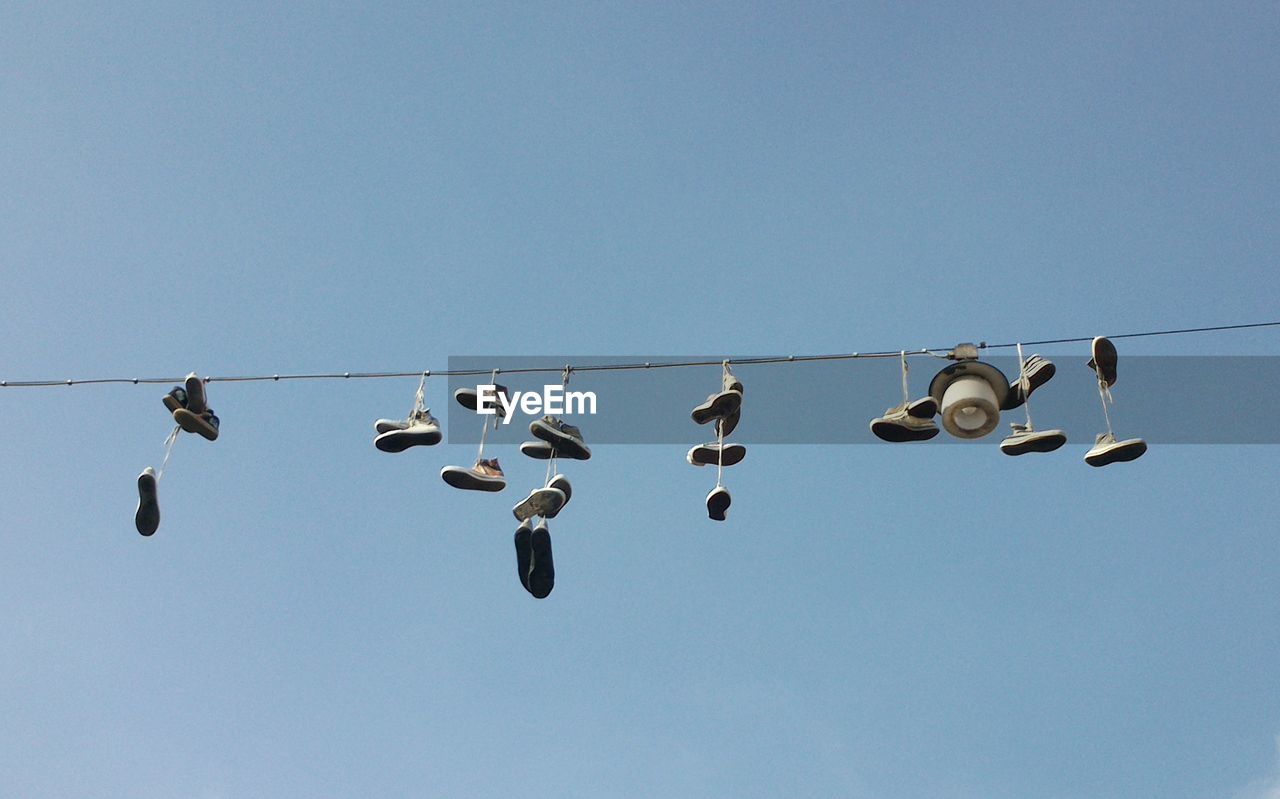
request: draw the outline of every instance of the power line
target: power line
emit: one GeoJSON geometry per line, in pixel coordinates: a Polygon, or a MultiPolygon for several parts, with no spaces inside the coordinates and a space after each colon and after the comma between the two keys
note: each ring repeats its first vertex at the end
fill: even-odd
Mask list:
{"type": "MultiPolygon", "coordinates": [[[[801,355],[690,361],[637,362],[578,366],[570,365],[497,369],[498,374],[518,374],[619,371],[718,366],[727,361],[730,365],[757,365],[883,358],[926,355],[938,358],[946,358],[952,347],[935,347],[900,351],[862,352],[813,355],[801,355]]],[[[434,377],[485,376],[495,373],[493,369],[470,369],[466,370],[428,370],[404,372],[333,372],[329,373],[215,376],[207,376],[204,382],[253,382],[305,380],[337,380],[434,377]]],[[[81,385],[182,383],[185,377],[106,378],[12,381],[0,380],[0,388],[37,388],[81,385]]],[[[1107,335],[1112,339],[1127,339],[1272,327],[1280,327],[1280,321],[1264,322],[1107,335]]],[[[995,344],[979,343],[978,348],[986,350],[1014,348],[1020,343],[1024,346],[1089,342],[1094,336],[1075,337],[995,344]]]]}

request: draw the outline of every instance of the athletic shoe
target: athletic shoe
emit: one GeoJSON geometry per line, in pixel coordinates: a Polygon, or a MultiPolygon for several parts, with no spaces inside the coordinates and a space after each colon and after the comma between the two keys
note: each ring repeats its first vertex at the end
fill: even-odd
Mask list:
{"type": "Polygon", "coordinates": [[[1021,406],[1037,388],[1048,382],[1056,372],[1056,368],[1052,362],[1042,358],[1038,354],[1034,354],[1024,361],[1018,378],[1010,383],[1010,389],[1004,402],[1001,406],[1001,410],[1011,410],[1021,406]]]}
{"type": "Polygon", "coordinates": [[[379,434],[390,432],[394,430],[404,430],[408,428],[409,422],[403,420],[381,419],[375,420],[375,431],[379,434]]]}
{"type": "Polygon", "coordinates": [[[932,396],[927,396],[911,402],[905,406],[906,413],[913,418],[918,419],[932,419],[937,415],[938,409],[938,402],[932,396]]]}
{"type": "Polygon", "coordinates": [[[1033,452],[1051,452],[1064,445],[1067,440],[1065,433],[1059,430],[1036,431],[1029,426],[1016,424],[1011,424],[1013,432],[1001,442],[1000,449],[1005,455],[1015,456],[1033,452]]]}
{"type": "Polygon", "coordinates": [[[718,521],[726,521],[726,513],[731,503],[731,498],[727,489],[721,486],[712,490],[706,498],[706,502],[709,518],[718,521]]]}
{"type": "Polygon", "coordinates": [[[472,468],[467,469],[457,466],[447,466],[442,469],[440,475],[444,482],[457,489],[496,492],[503,490],[506,486],[505,477],[497,459],[490,459],[478,460],[472,468]]]}
{"type": "Polygon", "coordinates": [[[543,515],[545,519],[555,518],[558,514],[570,501],[572,494],[572,488],[567,478],[562,474],[556,474],[548,484],[549,488],[560,490],[564,495],[564,501],[560,508],[543,515]]]}
{"type": "Polygon", "coordinates": [[[135,525],[138,532],[144,536],[151,536],[157,531],[160,520],[160,514],[157,495],[157,480],[154,470],[150,467],[146,467],[138,478],[139,500],[135,514],[135,525]]]}
{"type": "Polygon", "coordinates": [[[528,575],[528,590],[537,599],[545,598],[553,591],[555,576],[551,539],[547,525],[544,520],[534,528],[530,537],[530,544],[532,552],[531,565],[528,575]]]}
{"type": "Polygon", "coordinates": [[[430,414],[429,410],[414,411],[404,429],[392,429],[376,436],[374,440],[375,445],[379,450],[396,453],[413,446],[431,446],[439,443],[443,436],[437,420],[430,414]]]}
{"type": "Polygon", "coordinates": [[[909,413],[906,406],[899,405],[886,411],[884,415],[871,421],[870,429],[880,439],[893,443],[930,440],[938,434],[939,429],[932,418],[917,418],[909,413]]]}
{"type": "Polygon", "coordinates": [[[536,516],[547,518],[558,513],[567,500],[563,491],[557,488],[544,487],[533,490],[524,500],[513,507],[513,515],[520,521],[525,521],[536,516]]]}
{"type": "Polygon", "coordinates": [[[741,407],[743,396],[741,390],[726,387],[724,390],[708,396],[707,400],[695,407],[691,413],[692,420],[699,425],[718,419],[727,417],[738,411],[741,407]]]}
{"type": "MultiPolygon", "coordinates": [[[[456,390],[453,395],[456,401],[466,409],[477,412],[479,403],[478,392],[475,387],[464,387],[456,390]]],[[[499,418],[504,418],[506,414],[505,408],[501,401],[495,399],[492,404],[496,414],[499,418]]],[[[495,384],[495,393],[504,396],[509,400],[510,396],[508,389],[500,384],[495,384]]]]}
{"type": "Polygon", "coordinates": [[[529,574],[532,561],[531,528],[527,522],[520,525],[514,536],[514,541],[517,559],[517,571],[520,582],[526,591],[530,591],[529,582],[529,574]]]}
{"type": "MultiPolygon", "coordinates": [[[[716,466],[721,455],[722,448],[718,442],[712,442],[693,447],[688,451],[686,459],[689,464],[696,466],[716,466]]],[[[744,445],[733,443],[723,445],[723,467],[731,466],[741,462],[745,458],[746,450],[744,445]]]]}
{"type": "Polygon", "coordinates": [[[185,378],[185,390],[187,397],[186,409],[198,415],[207,409],[207,399],[204,388],[204,383],[196,373],[192,372],[185,378]]]}
{"type": "Polygon", "coordinates": [[[548,460],[557,455],[555,448],[549,443],[542,441],[527,441],[520,444],[520,452],[526,456],[538,460],[548,460]]]}
{"type": "Polygon", "coordinates": [[[726,438],[736,429],[741,417],[741,407],[732,413],[722,418],[716,420],[714,425],[717,435],[722,438],[726,438]]]}
{"type": "Polygon", "coordinates": [[[1099,379],[1109,388],[1115,384],[1117,379],[1117,367],[1118,355],[1114,344],[1104,337],[1095,337],[1091,345],[1092,357],[1087,366],[1099,375],[1099,379]]]}
{"type": "Polygon", "coordinates": [[[559,457],[580,460],[588,460],[591,454],[584,442],[580,430],[576,427],[550,415],[531,422],[529,427],[531,434],[553,446],[559,457]]]}
{"type": "Polygon", "coordinates": [[[173,412],[173,416],[178,425],[186,432],[198,434],[210,441],[217,440],[220,421],[213,413],[211,409],[205,409],[200,415],[187,408],[179,408],[173,412]]]}
{"type": "Polygon", "coordinates": [[[1125,462],[1135,460],[1147,451],[1147,443],[1141,439],[1131,439],[1117,442],[1112,433],[1097,434],[1096,443],[1085,455],[1085,462],[1094,467],[1099,467],[1118,462],[1125,462]]]}
{"type": "Polygon", "coordinates": [[[171,413],[181,408],[187,407],[187,394],[184,388],[175,385],[162,399],[165,406],[171,413]]]}

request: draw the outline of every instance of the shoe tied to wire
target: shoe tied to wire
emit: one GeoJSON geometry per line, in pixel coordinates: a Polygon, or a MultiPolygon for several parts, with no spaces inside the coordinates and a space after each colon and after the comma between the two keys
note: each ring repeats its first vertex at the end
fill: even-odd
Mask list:
{"type": "Polygon", "coordinates": [[[686,456],[687,463],[696,466],[715,466],[719,464],[725,467],[736,465],[745,458],[746,448],[743,444],[727,443],[722,446],[717,441],[698,445],[689,450],[686,456]]]}
{"type": "Polygon", "coordinates": [[[178,425],[186,432],[197,434],[210,441],[216,440],[218,436],[220,421],[211,408],[206,408],[198,414],[188,407],[173,411],[173,416],[178,425]]]}
{"type": "Polygon", "coordinates": [[[576,460],[588,460],[591,456],[589,448],[585,445],[581,432],[578,428],[552,416],[545,416],[530,423],[529,427],[531,434],[550,445],[554,449],[556,456],[576,460]]]}
{"type": "Polygon", "coordinates": [[[403,429],[391,429],[376,436],[374,440],[375,446],[381,451],[397,453],[414,446],[431,446],[439,443],[443,436],[438,422],[430,413],[429,408],[413,411],[403,429]]]}
{"type": "Polygon", "coordinates": [[[1147,451],[1147,443],[1141,439],[1130,439],[1117,442],[1112,433],[1103,433],[1097,435],[1095,444],[1085,455],[1084,461],[1095,468],[1119,462],[1125,462],[1135,460],[1147,451]]]}
{"type": "Polygon", "coordinates": [[[549,487],[536,488],[523,500],[513,507],[513,515],[520,521],[525,521],[536,516],[548,518],[558,514],[568,500],[562,489],[549,487]]]}
{"type": "MultiPolygon", "coordinates": [[[[911,413],[907,404],[887,409],[883,416],[873,419],[870,423],[870,430],[880,439],[893,443],[929,440],[938,435],[939,429],[931,416],[926,418],[919,418],[911,413]]],[[[932,407],[936,410],[936,402],[932,407]]]]}
{"type": "Polygon", "coordinates": [[[1087,366],[1097,374],[1099,379],[1107,388],[1111,388],[1117,382],[1117,373],[1118,353],[1113,343],[1105,337],[1100,336],[1094,338],[1091,345],[1091,358],[1087,366]]]}
{"type": "Polygon", "coordinates": [[[496,458],[478,460],[469,470],[458,466],[447,466],[442,469],[440,475],[443,481],[453,487],[464,490],[472,490],[490,492],[502,491],[506,486],[505,476],[496,458]]]}
{"type": "Polygon", "coordinates": [[[1016,456],[1032,452],[1051,452],[1061,447],[1068,441],[1064,432],[1058,429],[1042,431],[1036,431],[1031,426],[1012,423],[1011,427],[1013,432],[1001,442],[1000,449],[1005,455],[1016,456]]]}
{"type": "Polygon", "coordinates": [[[706,499],[706,503],[709,519],[717,521],[725,521],[727,511],[731,504],[731,497],[728,490],[722,486],[717,486],[708,495],[706,499]]]}
{"type": "Polygon", "coordinates": [[[1018,378],[1010,383],[1010,390],[1006,396],[1005,402],[1001,406],[1001,410],[1011,410],[1023,405],[1035,390],[1049,381],[1057,371],[1055,365],[1037,354],[1033,354],[1024,361],[1018,378]]]}

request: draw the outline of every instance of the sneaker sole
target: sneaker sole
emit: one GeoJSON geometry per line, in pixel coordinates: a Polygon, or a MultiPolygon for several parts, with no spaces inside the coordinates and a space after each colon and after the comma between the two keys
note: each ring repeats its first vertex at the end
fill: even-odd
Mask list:
{"type": "Polygon", "coordinates": [[[513,508],[513,514],[518,521],[525,521],[536,516],[547,518],[556,514],[562,509],[566,501],[563,492],[558,489],[547,488],[535,491],[528,497],[513,508]]]}
{"type": "Polygon", "coordinates": [[[1103,337],[1096,337],[1091,346],[1092,357],[1090,362],[1091,366],[1100,377],[1108,388],[1113,387],[1117,380],[1118,353],[1113,343],[1103,337]]]}
{"type": "Polygon", "coordinates": [[[561,475],[556,475],[550,482],[548,487],[560,490],[565,496],[563,504],[556,510],[547,514],[544,518],[551,519],[555,518],[569,503],[572,496],[572,489],[568,479],[561,475]]]}
{"type": "MultiPolygon", "coordinates": [[[[454,393],[454,399],[463,407],[473,412],[478,413],[478,394],[475,389],[459,388],[454,393]]],[[[495,401],[493,408],[495,413],[500,419],[505,417],[506,412],[504,407],[500,401],[495,401]]]]}
{"type": "Polygon", "coordinates": [[[731,505],[731,498],[728,492],[716,492],[714,490],[707,500],[708,515],[710,519],[717,521],[725,521],[727,511],[731,505]]]}
{"type": "MultiPolygon", "coordinates": [[[[699,444],[687,453],[686,460],[693,466],[717,466],[717,451],[699,444]]],[[[745,446],[738,444],[725,445],[723,450],[724,454],[722,465],[728,467],[739,463],[745,458],[746,450],[745,446]]]]}
{"type": "Polygon", "coordinates": [[[926,397],[910,403],[906,406],[906,413],[916,419],[932,419],[937,415],[938,409],[938,402],[931,397],[926,397]]]}
{"type": "Polygon", "coordinates": [[[732,415],[740,410],[742,401],[742,393],[735,390],[730,390],[722,392],[709,401],[705,402],[694,409],[691,414],[692,421],[700,425],[705,424],[718,418],[722,418],[732,415]]]}
{"type": "Polygon", "coordinates": [[[1001,443],[1000,448],[1005,455],[1016,456],[1033,452],[1044,453],[1055,451],[1067,443],[1067,437],[1060,431],[1044,431],[1044,434],[1022,440],[1012,444],[1001,443]]]}
{"type": "Polygon", "coordinates": [[[535,420],[530,426],[530,431],[534,436],[547,443],[557,451],[557,457],[579,460],[590,460],[590,450],[572,438],[565,435],[541,420],[535,420]]]}
{"type": "Polygon", "coordinates": [[[935,427],[918,430],[910,429],[894,423],[878,420],[871,422],[871,430],[879,439],[892,443],[903,443],[929,440],[939,434],[939,428],[935,427]]]}
{"type": "Polygon", "coordinates": [[[529,573],[532,562],[531,529],[523,525],[517,529],[514,538],[514,543],[516,551],[518,577],[522,586],[526,591],[530,591],[529,584],[529,573]]]}
{"type": "Polygon", "coordinates": [[[452,487],[464,490],[471,490],[489,492],[500,492],[507,486],[504,478],[492,477],[488,478],[480,476],[469,470],[458,467],[445,467],[440,474],[442,480],[452,487]]]}
{"type": "Polygon", "coordinates": [[[535,460],[550,460],[555,454],[555,447],[542,441],[537,442],[525,442],[521,444],[520,449],[521,453],[535,460]]]}
{"type": "Polygon", "coordinates": [[[142,536],[148,537],[154,534],[158,529],[160,518],[157,495],[157,482],[154,475],[144,473],[138,477],[139,503],[135,513],[135,527],[142,536]]]}
{"type": "Polygon", "coordinates": [[[179,401],[171,395],[165,394],[162,400],[165,406],[171,413],[175,412],[183,407],[179,401]]]}
{"type": "Polygon", "coordinates": [[[377,434],[381,434],[399,430],[405,430],[408,426],[406,422],[394,420],[380,419],[375,422],[374,428],[377,434]]]}
{"type": "Polygon", "coordinates": [[[728,437],[736,428],[740,422],[741,414],[741,409],[740,409],[718,420],[716,424],[717,434],[721,437],[728,437]]]}
{"type": "Polygon", "coordinates": [[[532,562],[528,578],[529,593],[537,599],[544,599],[553,591],[555,576],[553,555],[549,531],[544,527],[539,527],[534,529],[530,537],[530,541],[532,553],[532,562]]]}
{"type": "Polygon", "coordinates": [[[180,408],[172,413],[175,421],[184,431],[200,435],[210,441],[216,440],[218,436],[218,428],[214,427],[197,414],[186,408],[180,408]]]}
{"type": "Polygon", "coordinates": [[[1099,467],[1115,463],[1132,461],[1142,456],[1147,450],[1147,444],[1142,441],[1137,441],[1132,444],[1124,443],[1117,445],[1099,453],[1088,452],[1085,457],[1085,463],[1095,467],[1099,467]]]}
{"type": "Polygon", "coordinates": [[[410,433],[400,430],[394,430],[376,436],[374,440],[375,446],[380,450],[385,452],[398,453],[414,446],[431,446],[439,443],[442,439],[442,434],[439,430],[428,433],[410,433]]]}

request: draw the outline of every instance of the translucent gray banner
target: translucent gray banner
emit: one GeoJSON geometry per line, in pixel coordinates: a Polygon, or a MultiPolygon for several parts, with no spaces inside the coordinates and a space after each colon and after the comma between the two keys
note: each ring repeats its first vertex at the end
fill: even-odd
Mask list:
{"type": "MultiPolygon", "coordinates": [[[[1118,438],[1142,437],[1152,444],[1280,444],[1280,356],[1121,356],[1109,412],[1118,438]]],[[[900,365],[896,358],[734,366],[733,371],[745,387],[740,424],[731,439],[747,444],[886,444],[870,433],[869,422],[902,400],[900,365]]],[[[563,415],[564,420],[579,427],[588,444],[692,444],[715,439],[712,425],[697,426],[690,418],[692,408],[720,389],[720,366],[573,373],[568,390],[595,394],[596,414],[563,415]]],[[[1036,429],[1062,429],[1071,443],[1092,445],[1096,434],[1106,429],[1095,377],[1082,356],[1052,357],[1057,375],[1034,393],[1029,404],[1036,429]]],[[[716,360],[716,356],[547,356],[457,356],[449,358],[449,370],[522,369],[569,363],[578,367],[622,363],[716,360]]],[[[448,442],[476,444],[483,419],[452,400],[455,389],[487,383],[487,378],[449,378],[450,399],[428,398],[438,416],[444,410],[448,442]]],[[[925,397],[932,377],[951,362],[920,356],[909,358],[911,398],[925,397]]],[[[963,441],[943,431],[935,439],[910,446],[932,446],[951,443],[996,443],[1009,432],[1009,422],[1025,423],[1025,410],[1003,411],[997,429],[981,439],[963,441]]],[[[497,381],[514,392],[535,392],[541,400],[545,386],[562,384],[558,374],[500,374],[497,381]]],[[[516,443],[530,439],[528,425],[535,417],[517,411],[510,422],[488,432],[488,443],[516,443]]],[[[1017,358],[1005,356],[981,359],[1001,370],[1011,381],[1017,377],[1017,358]]]]}

